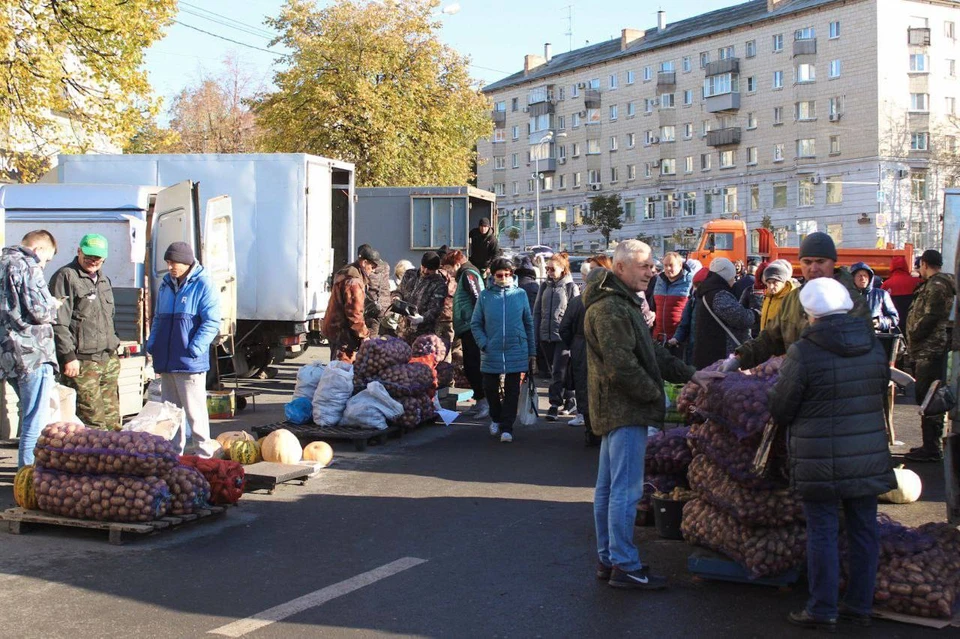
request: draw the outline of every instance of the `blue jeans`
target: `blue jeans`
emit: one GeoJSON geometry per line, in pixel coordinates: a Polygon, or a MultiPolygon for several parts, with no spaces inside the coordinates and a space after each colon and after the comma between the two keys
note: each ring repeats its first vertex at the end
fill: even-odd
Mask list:
{"type": "Polygon", "coordinates": [[[49,364],[43,364],[40,368],[26,375],[10,379],[18,396],[19,408],[21,419],[18,460],[18,467],[34,464],[34,449],[37,440],[43,428],[50,422],[50,396],[54,389],[55,384],[53,366],[49,364]]]}
{"type": "Polygon", "coordinates": [[[647,426],[628,426],[618,428],[602,437],[594,502],[594,509],[599,561],[608,566],[616,566],[627,573],[642,568],[638,550],[633,541],[637,505],[643,494],[645,452],[647,441],[647,426]]]}
{"type": "Polygon", "coordinates": [[[838,612],[840,561],[838,547],[839,514],[838,507],[841,503],[844,511],[849,552],[849,576],[843,603],[854,612],[866,615],[871,614],[879,552],[879,533],[876,519],[877,513],[877,496],[863,497],[824,501],[803,501],[807,525],[807,548],[808,580],[810,596],[806,610],[817,619],[836,619],[838,612]]]}

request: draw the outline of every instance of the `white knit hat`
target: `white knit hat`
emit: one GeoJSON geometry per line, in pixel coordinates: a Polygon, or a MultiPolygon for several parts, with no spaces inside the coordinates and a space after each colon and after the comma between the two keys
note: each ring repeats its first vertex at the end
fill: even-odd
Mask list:
{"type": "Polygon", "coordinates": [[[709,269],[710,272],[719,274],[726,282],[732,285],[736,277],[736,268],[732,262],[728,259],[723,257],[713,259],[710,264],[709,269]]]}
{"type": "Polygon", "coordinates": [[[807,314],[815,318],[820,318],[831,315],[845,313],[851,310],[854,304],[845,286],[831,277],[822,277],[807,282],[800,291],[800,302],[807,314]]]}

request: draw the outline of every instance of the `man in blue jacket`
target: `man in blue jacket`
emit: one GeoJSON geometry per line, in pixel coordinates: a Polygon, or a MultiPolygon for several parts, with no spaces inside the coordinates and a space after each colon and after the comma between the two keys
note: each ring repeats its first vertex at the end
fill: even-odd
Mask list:
{"type": "MultiPolygon", "coordinates": [[[[219,333],[221,319],[218,291],[204,269],[196,260],[191,246],[184,242],[174,242],[166,250],[164,258],[169,270],[159,289],[147,350],[152,355],[155,372],[161,374],[162,400],[171,402],[184,409],[187,421],[192,431],[192,438],[197,455],[211,457],[219,445],[211,439],[206,402],[206,374],[210,367],[209,348],[219,333]]],[[[180,452],[183,453],[186,445],[186,428],[181,428],[178,435],[180,452]]]]}

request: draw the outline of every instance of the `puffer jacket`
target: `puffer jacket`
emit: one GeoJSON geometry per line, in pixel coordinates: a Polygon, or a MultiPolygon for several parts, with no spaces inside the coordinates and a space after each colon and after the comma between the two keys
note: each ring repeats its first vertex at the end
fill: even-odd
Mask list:
{"type": "Polygon", "coordinates": [[[948,346],[947,335],[950,324],[950,316],[956,293],[956,285],[953,276],[945,273],[937,273],[923,282],[916,292],[916,297],[907,320],[906,326],[907,345],[914,360],[935,360],[945,352],[948,346]]]}
{"type": "Polygon", "coordinates": [[[559,280],[546,280],[542,283],[534,306],[533,315],[538,338],[542,342],[561,342],[559,328],[565,311],[570,301],[580,294],[579,289],[569,273],[559,280]]]}
{"type": "Polygon", "coordinates": [[[120,342],[115,330],[115,305],[114,294],[110,279],[101,271],[95,280],[81,268],[78,259],[74,258],[72,262],[60,268],[50,280],[50,294],[62,301],[54,328],[58,358],[62,365],[77,360],[104,361],[115,355],[120,342]]]}
{"type": "Polygon", "coordinates": [[[154,370],[158,373],[201,373],[210,370],[209,348],[219,333],[221,316],[218,291],[202,265],[195,261],[182,284],[169,274],[165,275],[158,291],[154,317],[147,348],[153,359],[154,370]]]}
{"type": "Polygon", "coordinates": [[[31,249],[20,246],[3,248],[0,257],[0,379],[20,377],[34,372],[47,363],[57,367],[57,361],[53,325],[56,320],[57,306],[48,288],[36,253],[31,249]]]}
{"type": "Polygon", "coordinates": [[[822,501],[879,495],[896,487],[885,430],[884,397],[891,376],[886,354],[874,333],[861,318],[842,314],[824,317],[804,329],[799,340],[791,345],[777,381],[770,395],[771,414],[777,424],[788,429],[788,458],[792,486],[803,499],[822,501]]]}
{"type": "Polygon", "coordinates": [[[457,271],[456,280],[456,291],[453,297],[453,324],[455,336],[459,336],[471,330],[471,321],[474,308],[484,287],[482,275],[477,267],[468,261],[462,264],[457,271]]]}
{"type": "Polygon", "coordinates": [[[495,286],[483,290],[474,309],[471,321],[471,330],[481,353],[481,373],[502,374],[525,372],[529,369],[529,358],[536,356],[536,343],[532,315],[525,292],[512,282],[509,287],[495,286]]]}
{"type": "Polygon", "coordinates": [[[889,293],[899,316],[899,327],[902,333],[906,334],[906,323],[913,300],[916,289],[922,282],[921,278],[911,275],[906,259],[902,256],[894,256],[891,261],[891,275],[881,284],[881,289],[889,293]]]}
{"type": "Polygon", "coordinates": [[[666,274],[662,273],[657,276],[654,292],[654,302],[652,308],[656,313],[653,336],[656,341],[663,343],[674,337],[685,307],[691,294],[693,274],[686,270],[682,269],[676,280],[670,281],[666,274]]]}
{"type": "MultiPolygon", "coordinates": [[[[740,346],[735,350],[742,369],[752,368],[775,356],[784,355],[789,347],[800,338],[801,333],[808,324],[807,316],[799,300],[801,286],[786,295],[778,312],[766,325],[758,337],[740,346]]],[[[869,320],[869,310],[863,297],[859,295],[849,272],[843,268],[836,268],[833,277],[847,288],[855,305],[848,315],[863,318],[865,325],[872,326],[869,320]]]]}
{"type": "Polygon", "coordinates": [[[749,330],[753,325],[755,317],[754,311],[743,307],[731,292],[731,286],[718,274],[710,273],[697,289],[695,296],[698,302],[695,313],[696,331],[694,339],[693,364],[697,369],[701,369],[730,354],[741,344],[749,339],[749,330]],[[707,305],[736,338],[736,342],[732,339],[707,309],[707,305]]]}
{"type": "Polygon", "coordinates": [[[871,318],[876,321],[876,329],[883,332],[888,332],[899,325],[899,314],[889,294],[881,288],[874,286],[874,270],[864,262],[860,262],[853,265],[850,270],[853,274],[862,269],[869,273],[870,280],[866,288],[860,291],[865,298],[870,311],[871,318]]]}
{"type": "Polygon", "coordinates": [[[640,298],[611,271],[599,268],[600,274],[596,279],[591,277],[584,291],[585,318],[584,333],[587,349],[588,381],[591,428],[596,435],[602,436],[624,426],[662,426],[665,414],[664,379],[676,383],[686,383],[696,370],[669,354],[665,348],[654,342],[643,318],[640,298]]]}
{"type": "Polygon", "coordinates": [[[360,342],[369,335],[369,330],[365,322],[364,314],[366,295],[366,278],[359,264],[355,262],[342,267],[335,275],[333,284],[322,326],[322,334],[333,342],[344,345],[354,351],[359,348],[360,342]]]}

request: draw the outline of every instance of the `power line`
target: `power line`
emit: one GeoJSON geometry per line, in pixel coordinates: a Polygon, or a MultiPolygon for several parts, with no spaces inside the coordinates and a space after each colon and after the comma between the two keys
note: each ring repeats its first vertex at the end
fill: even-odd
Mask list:
{"type": "Polygon", "coordinates": [[[179,21],[180,20],[173,20],[173,22],[182,26],[231,43],[277,56],[286,57],[291,57],[287,54],[273,51],[252,45],[223,36],[179,21]]]}
{"type": "Polygon", "coordinates": [[[270,31],[257,26],[234,19],[228,16],[211,11],[190,3],[180,0],[178,4],[182,7],[179,9],[184,12],[246,33],[267,39],[273,39],[276,34],[270,31]]]}

